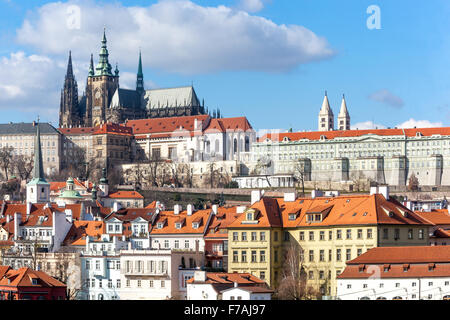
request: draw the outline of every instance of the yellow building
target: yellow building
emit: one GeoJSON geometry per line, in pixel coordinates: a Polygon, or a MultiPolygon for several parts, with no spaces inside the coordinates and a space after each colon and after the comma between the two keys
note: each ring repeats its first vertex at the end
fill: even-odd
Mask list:
{"type": "Polygon", "coordinates": [[[282,229],[281,216],[276,199],[264,198],[248,209],[230,225],[228,227],[228,272],[249,273],[266,281],[269,286],[275,287],[281,271],[282,256],[282,229]]]}
{"type": "Polygon", "coordinates": [[[289,197],[273,199],[263,198],[250,207],[259,213],[251,220],[244,215],[229,227],[229,271],[249,272],[259,276],[258,272],[263,271],[270,286],[276,288],[283,275],[283,266],[290,264],[284,260],[290,247],[298,251],[299,269],[303,269],[307,284],[322,295],[336,296],[336,277],[345,269],[346,261],[353,259],[374,247],[397,246],[422,246],[428,244],[428,228],[431,224],[393,199],[388,200],[381,194],[344,196],[337,197],[301,198],[289,197]],[[233,252],[251,254],[255,250],[265,250],[271,253],[271,264],[258,262],[253,264],[250,258],[244,264],[240,256],[233,261],[233,252]],[[260,232],[264,229],[271,237],[265,242],[247,240],[242,242],[242,232],[246,232],[249,238],[254,232],[260,232]],[[275,250],[279,256],[276,263],[273,255],[275,250]],[[277,241],[274,240],[276,232],[280,233],[277,241]]]}

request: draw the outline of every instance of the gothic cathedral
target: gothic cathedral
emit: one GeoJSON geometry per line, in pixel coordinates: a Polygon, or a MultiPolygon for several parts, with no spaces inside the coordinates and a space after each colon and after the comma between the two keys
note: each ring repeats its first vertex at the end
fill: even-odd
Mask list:
{"type": "Polygon", "coordinates": [[[94,70],[93,54],[91,57],[87,80],[85,94],[79,98],[77,82],[74,77],[71,51],[69,55],[69,60],[63,89],[61,93],[60,114],[60,127],[93,127],[106,122],[122,123],[128,120],[150,118],[198,115],[205,114],[204,100],[201,105],[193,86],[162,89],[145,90],[141,52],[139,56],[138,70],[135,90],[123,89],[119,87],[119,72],[117,64],[113,73],[108,54],[106,32],[104,32],[98,63],[94,70]]]}

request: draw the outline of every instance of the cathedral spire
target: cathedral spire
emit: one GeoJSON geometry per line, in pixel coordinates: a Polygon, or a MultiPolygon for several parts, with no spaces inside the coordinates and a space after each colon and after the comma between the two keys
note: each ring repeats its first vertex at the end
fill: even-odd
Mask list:
{"type": "Polygon", "coordinates": [[[33,175],[33,179],[37,181],[44,181],[45,183],[44,174],[42,156],[41,144],[40,135],[39,118],[36,124],[37,129],[36,134],[34,148],[34,162],[33,175]]]}
{"type": "Polygon", "coordinates": [[[90,64],[89,71],[89,77],[93,77],[95,74],[94,69],[93,54],[91,54],[90,64]]]}
{"type": "Polygon", "coordinates": [[[142,59],[141,50],[139,53],[139,60],[137,78],[136,87],[136,91],[141,92],[145,91],[144,90],[144,83],[142,63],[142,59]]]}
{"type": "Polygon", "coordinates": [[[342,103],[341,104],[341,108],[338,117],[339,130],[343,131],[344,130],[350,130],[350,116],[348,112],[347,106],[345,98],[345,95],[343,95],[342,103]]]}
{"type": "Polygon", "coordinates": [[[96,68],[96,76],[102,76],[104,75],[109,76],[113,76],[112,71],[112,67],[110,63],[109,62],[109,53],[107,48],[106,29],[105,27],[102,40],[102,44],[99,56],[99,62],[96,68]]]}
{"type": "Polygon", "coordinates": [[[334,115],[329,102],[327,94],[327,91],[325,91],[325,96],[322,105],[322,107],[319,113],[319,121],[318,130],[321,131],[333,131],[334,129],[334,115]]]}
{"type": "Polygon", "coordinates": [[[71,51],[69,51],[69,56],[68,65],[67,69],[66,78],[73,78],[73,71],[72,60],[71,51]]]}

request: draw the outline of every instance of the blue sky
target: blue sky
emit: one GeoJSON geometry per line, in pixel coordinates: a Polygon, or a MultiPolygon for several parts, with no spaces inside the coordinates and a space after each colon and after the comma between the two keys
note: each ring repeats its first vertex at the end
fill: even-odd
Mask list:
{"type": "Polygon", "coordinates": [[[444,0],[433,0],[422,4],[403,0],[350,0],[344,1],[314,0],[194,0],[192,10],[161,10],[177,1],[165,0],[159,11],[151,9],[148,14],[160,22],[147,29],[134,33],[132,24],[140,18],[121,19],[121,13],[133,6],[137,11],[151,8],[159,1],[118,1],[113,4],[91,0],[56,3],[51,7],[49,1],[28,1],[0,0],[0,69],[5,71],[0,77],[0,107],[3,112],[2,122],[17,121],[32,121],[39,113],[42,119],[57,125],[59,102],[59,91],[62,87],[68,50],[72,50],[80,94],[84,90],[89,52],[97,59],[103,25],[107,26],[111,63],[118,62],[122,73],[121,84],[132,86],[137,66],[138,47],[143,50],[146,87],[169,87],[194,84],[197,94],[211,108],[220,108],[225,117],[246,116],[257,130],[272,128],[302,130],[316,130],[318,115],[326,89],[335,115],[339,112],[342,94],[345,93],[352,123],[362,128],[375,124],[381,127],[408,126],[448,126],[450,122],[450,39],[449,4],[444,0]],[[81,29],[74,33],[63,33],[56,17],[62,5],[80,5],[82,10],[81,29]],[[302,26],[324,41],[305,42],[305,47],[300,48],[281,37],[301,34],[297,26],[302,26]],[[370,5],[378,5],[381,11],[381,30],[368,30],[366,22],[370,15],[366,11],[370,5]],[[223,6],[232,10],[223,15],[213,10],[224,22],[204,22],[203,8],[223,6]],[[105,6],[105,16],[89,17],[91,6],[101,10],[105,6]],[[243,35],[252,38],[252,45],[248,46],[240,37],[241,30],[243,35]],[[311,54],[304,52],[316,44],[319,48],[311,54]],[[276,35],[266,37],[267,27],[276,35]],[[248,16],[238,15],[239,10],[248,12],[248,16]],[[203,41],[209,37],[218,41],[203,41]],[[263,21],[251,18],[262,17],[263,21]],[[168,25],[161,23],[165,18],[168,25]]]}

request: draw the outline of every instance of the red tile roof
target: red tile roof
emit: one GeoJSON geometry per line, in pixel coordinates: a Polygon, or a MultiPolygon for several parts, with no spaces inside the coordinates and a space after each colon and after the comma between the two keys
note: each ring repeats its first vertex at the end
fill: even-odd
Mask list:
{"type": "Polygon", "coordinates": [[[59,128],[58,131],[65,135],[71,135],[80,134],[78,135],[87,134],[89,135],[95,132],[98,128],[98,126],[96,127],[84,127],[80,128],[76,127],[72,128],[59,128]]]}
{"type": "Polygon", "coordinates": [[[450,215],[448,211],[448,209],[442,209],[440,210],[434,210],[430,212],[427,212],[415,211],[416,214],[425,219],[431,223],[435,225],[450,225],[450,215]]]}
{"type": "Polygon", "coordinates": [[[34,287],[38,288],[47,287],[66,287],[65,284],[51,277],[44,272],[40,271],[36,271],[25,267],[17,270],[9,269],[6,273],[0,280],[0,286],[25,287],[34,287]],[[32,279],[38,279],[38,284],[33,286],[32,279]]]}
{"type": "Polygon", "coordinates": [[[144,119],[138,120],[130,120],[126,122],[127,126],[132,128],[134,134],[153,134],[170,133],[180,131],[180,127],[182,127],[181,131],[193,131],[195,119],[198,121],[209,122],[209,115],[200,115],[198,116],[175,117],[167,118],[144,119]]]}
{"type": "Polygon", "coordinates": [[[206,230],[210,215],[211,215],[211,209],[204,210],[200,210],[196,211],[190,216],[187,215],[187,211],[182,211],[179,215],[175,215],[173,211],[166,211],[160,212],[154,224],[154,226],[151,232],[152,235],[165,234],[203,234],[206,230]],[[184,222],[179,230],[177,229],[175,224],[184,218],[184,222]],[[157,226],[157,222],[164,222],[163,228],[158,230],[157,226]],[[198,228],[196,229],[193,228],[193,222],[200,222],[198,228]]]}
{"type": "Polygon", "coordinates": [[[411,247],[379,247],[373,248],[355,259],[347,262],[348,265],[371,264],[384,264],[421,263],[450,263],[450,246],[413,246],[411,247]]]}
{"type": "Polygon", "coordinates": [[[390,265],[387,271],[384,270],[385,264],[371,264],[370,268],[366,264],[362,270],[359,265],[353,265],[347,266],[345,270],[336,278],[341,279],[371,279],[374,275],[374,267],[381,271],[376,273],[381,279],[390,278],[412,278],[445,277],[449,277],[450,273],[450,264],[436,264],[434,268],[429,269],[429,264],[412,264],[405,270],[403,265],[401,264],[390,265]]]}
{"type": "Polygon", "coordinates": [[[96,135],[109,134],[120,135],[131,136],[133,135],[133,131],[131,127],[120,125],[121,124],[105,123],[107,124],[103,124],[98,127],[96,127],[96,130],[91,134],[96,135]]]}
{"type": "Polygon", "coordinates": [[[282,225],[281,215],[280,208],[277,202],[277,199],[264,197],[258,202],[257,202],[250,207],[256,210],[256,220],[258,220],[258,224],[246,224],[245,222],[247,218],[245,214],[240,215],[237,219],[228,226],[228,228],[272,228],[281,227],[282,225]]]}
{"type": "Polygon", "coordinates": [[[105,223],[102,221],[74,221],[73,225],[67,234],[63,242],[63,244],[67,246],[71,245],[76,246],[82,246],[86,245],[86,237],[89,236],[94,238],[94,240],[100,238],[102,234],[106,233],[105,223]]]}
{"type": "Polygon", "coordinates": [[[308,140],[320,140],[323,135],[328,141],[336,138],[353,137],[358,137],[366,135],[391,136],[401,136],[414,137],[419,133],[425,136],[439,135],[446,136],[450,136],[450,127],[442,127],[440,128],[425,128],[403,129],[380,129],[358,130],[339,131],[317,132],[305,132],[289,133],[269,134],[265,135],[258,140],[260,142],[264,142],[267,138],[273,141],[281,141],[285,138],[287,138],[291,141],[296,141],[305,139],[308,140]]]}
{"type": "MultiPolygon", "coordinates": [[[[266,282],[248,273],[206,273],[206,281],[201,283],[212,284],[232,284],[236,283],[240,285],[259,284],[263,286],[266,282]]],[[[197,283],[193,277],[186,282],[189,283],[197,283]]]]}
{"type": "Polygon", "coordinates": [[[119,192],[110,193],[108,196],[109,198],[120,199],[144,199],[144,198],[139,192],[135,191],[117,191],[119,192]]]}

